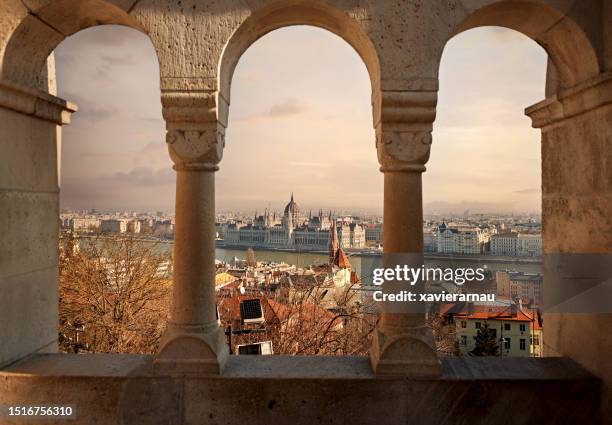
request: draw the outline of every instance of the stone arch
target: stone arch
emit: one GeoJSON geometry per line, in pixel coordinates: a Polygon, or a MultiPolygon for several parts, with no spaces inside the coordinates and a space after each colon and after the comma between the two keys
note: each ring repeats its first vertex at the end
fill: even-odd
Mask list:
{"type": "Polygon", "coordinates": [[[242,54],[257,40],[269,32],[285,27],[299,25],[307,25],[322,28],[335,34],[352,46],[362,59],[368,71],[372,88],[372,105],[375,118],[380,108],[380,66],[378,54],[370,38],[353,18],[344,12],[325,4],[308,1],[285,1],[256,11],[240,25],[230,38],[223,50],[218,71],[219,95],[227,106],[230,102],[231,83],[234,71],[242,54]]]}
{"type": "Polygon", "coordinates": [[[47,82],[46,67],[46,61],[57,46],[66,38],[81,30],[100,25],[120,25],[129,27],[147,34],[141,24],[129,13],[135,4],[128,7],[120,7],[116,5],[117,1],[109,0],[80,0],[76,3],[72,0],[49,1],[43,6],[34,10],[30,10],[27,16],[22,20],[9,39],[0,62],[0,79],[45,90],[47,82]]]}
{"type": "Polygon", "coordinates": [[[456,28],[454,35],[475,27],[488,26],[500,26],[515,30],[531,38],[544,48],[555,67],[561,84],[561,88],[568,88],[599,74],[600,70],[600,65],[597,53],[587,34],[573,19],[562,12],[540,1],[530,0],[511,1],[503,0],[490,3],[471,12],[456,28]]]}

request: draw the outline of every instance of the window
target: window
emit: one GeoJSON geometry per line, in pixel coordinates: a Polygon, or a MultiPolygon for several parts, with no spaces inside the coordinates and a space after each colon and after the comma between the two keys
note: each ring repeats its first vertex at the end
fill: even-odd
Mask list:
{"type": "Polygon", "coordinates": [[[530,338],[531,345],[537,346],[538,344],[539,346],[539,338],[537,335],[530,338]]]}
{"type": "Polygon", "coordinates": [[[510,331],[511,329],[511,324],[509,323],[504,323],[504,330],[506,331],[510,331]]]}
{"type": "Polygon", "coordinates": [[[463,320],[461,322],[461,328],[466,328],[467,326],[467,321],[463,320]]]}
{"type": "Polygon", "coordinates": [[[520,325],[520,330],[521,332],[525,332],[526,330],[526,324],[522,323],[520,325]]]}
{"type": "Polygon", "coordinates": [[[481,322],[475,322],[475,328],[477,329],[481,329],[481,322]]]}
{"type": "Polygon", "coordinates": [[[461,344],[462,346],[466,346],[467,344],[467,336],[463,335],[461,337],[461,344]]]}
{"type": "Polygon", "coordinates": [[[511,346],[511,339],[506,337],[505,339],[504,337],[504,347],[506,350],[510,350],[511,346]]]}
{"type": "Polygon", "coordinates": [[[495,338],[496,338],[497,334],[496,329],[492,328],[489,328],[490,335],[495,338]]]}
{"type": "Polygon", "coordinates": [[[524,339],[520,339],[520,350],[524,351],[526,346],[526,340],[524,339]]]}

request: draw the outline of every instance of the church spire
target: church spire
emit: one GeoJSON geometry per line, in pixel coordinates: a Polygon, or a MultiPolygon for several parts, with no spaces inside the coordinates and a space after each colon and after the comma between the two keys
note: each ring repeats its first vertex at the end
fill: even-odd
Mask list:
{"type": "Polygon", "coordinates": [[[338,237],[335,220],[333,220],[331,224],[330,233],[330,239],[328,249],[329,247],[329,265],[332,266],[335,264],[336,255],[339,247],[338,237]]]}

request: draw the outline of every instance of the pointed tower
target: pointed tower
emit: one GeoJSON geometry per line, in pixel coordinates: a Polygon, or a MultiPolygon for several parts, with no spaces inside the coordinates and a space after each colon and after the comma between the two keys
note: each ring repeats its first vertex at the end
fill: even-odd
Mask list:
{"type": "Polygon", "coordinates": [[[331,222],[330,233],[330,238],[328,247],[329,253],[329,265],[332,266],[335,264],[336,254],[339,248],[339,244],[335,220],[331,222]]]}

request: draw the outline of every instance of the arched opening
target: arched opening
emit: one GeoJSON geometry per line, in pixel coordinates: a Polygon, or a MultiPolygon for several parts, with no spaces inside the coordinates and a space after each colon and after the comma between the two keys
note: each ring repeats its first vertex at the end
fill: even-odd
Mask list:
{"type": "Polygon", "coordinates": [[[497,1],[473,11],[458,27],[456,33],[483,26],[500,26],[515,30],[527,36],[542,46],[546,51],[558,75],[561,88],[568,88],[598,75],[600,68],[599,59],[591,41],[583,29],[566,14],[572,12],[567,10],[562,11],[549,6],[531,1],[497,1]]]}
{"type": "Polygon", "coordinates": [[[121,7],[105,0],[86,0],[80,1],[76,4],[70,0],[47,2],[41,6],[28,9],[28,13],[14,32],[6,46],[2,60],[1,79],[27,86],[34,87],[45,90],[48,85],[46,67],[47,58],[60,43],[64,39],[76,33],[81,30],[95,26],[112,24],[126,26],[144,32],[140,23],[128,13],[136,2],[121,7]]]}
{"type": "MultiPolygon", "coordinates": [[[[376,155],[371,117],[371,80],[362,58],[341,38],[324,29],[307,26],[291,26],[273,31],[254,42],[230,67],[224,56],[220,78],[227,91],[232,78],[232,103],[226,135],[226,146],[217,181],[217,229],[222,240],[217,245],[218,266],[239,277],[216,292],[223,327],[237,329],[240,317],[237,305],[254,298],[259,299],[264,309],[265,323],[258,325],[241,324],[244,329],[255,326],[267,330],[262,335],[232,336],[233,353],[240,353],[239,345],[253,345],[270,340],[273,354],[330,355],[366,354],[373,320],[360,312],[361,297],[358,280],[360,261],[357,255],[346,256],[366,249],[366,224],[382,214],[382,180],[376,155]],[[243,266],[232,259],[246,257],[244,274],[235,273],[243,266]],[[332,259],[327,250],[336,243],[332,259]],[[254,252],[247,256],[246,248],[253,248],[254,252]]],[[[264,25],[262,35],[279,25],[264,25]]]]}
{"type": "Polygon", "coordinates": [[[424,178],[425,250],[430,252],[430,262],[438,266],[482,268],[484,273],[482,281],[467,282],[454,288],[466,294],[493,294],[495,300],[445,308],[441,323],[446,324],[438,329],[439,343],[447,354],[531,357],[541,357],[543,337],[542,315],[544,299],[542,249],[540,132],[531,128],[529,118],[524,115],[524,107],[544,98],[547,57],[546,52],[526,36],[516,31],[500,27],[483,27],[460,33],[446,44],[440,67],[440,86],[431,157],[424,178]],[[487,339],[482,337],[483,329],[488,332],[487,339]]]}
{"type": "MultiPolygon", "coordinates": [[[[515,2],[499,1],[474,9],[457,27],[455,34],[477,27],[498,26],[517,31],[523,36],[495,29],[493,33],[507,41],[505,46],[491,49],[472,74],[480,77],[471,83],[472,90],[463,94],[461,104],[452,109],[453,98],[444,91],[444,69],[441,70],[441,88],[436,127],[437,139],[466,137],[467,148],[458,154],[473,150],[469,160],[475,161],[475,167],[466,167],[455,175],[456,194],[461,186],[483,192],[482,186],[488,187],[488,197],[498,197],[505,192],[508,199],[518,202],[518,197],[538,196],[543,216],[540,220],[540,235],[529,235],[531,226],[524,226],[522,238],[518,228],[513,232],[503,228],[503,233],[492,235],[490,225],[485,231],[475,228],[470,232],[450,231],[445,223],[433,228],[431,234],[426,235],[436,250],[452,251],[459,233],[471,233],[473,238],[482,239],[476,251],[496,252],[505,256],[555,251],[555,236],[546,231],[547,215],[551,212],[546,207],[546,193],[554,173],[549,141],[542,137],[541,159],[535,154],[537,145],[519,150],[517,142],[508,143],[508,148],[504,151],[498,146],[510,137],[540,142],[540,134],[527,130],[525,118],[519,118],[518,111],[539,98],[547,96],[553,100],[564,95],[568,88],[576,86],[597,76],[600,70],[599,60],[589,35],[572,18],[580,9],[560,10],[540,3],[523,1],[515,2]],[[482,104],[482,97],[475,99],[473,94],[481,95],[482,90],[492,78],[499,80],[508,76],[508,71],[514,73],[515,88],[508,90],[491,87],[495,101],[487,107],[482,104]],[[470,136],[465,124],[480,119],[483,115],[488,118],[482,123],[493,127],[487,138],[495,138],[495,144],[483,145],[491,151],[485,158],[487,163],[483,164],[483,148],[479,149],[477,136],[486,134],[483,127],[470,136]],[[517,52],[507,42],[513,38],[526,40],[524,35],[540,45],[544,50],[527,50],[513,63],[506,60],[517,52]],[[542,178],[521,190],[517,186],[521,178],[530,175],[533,180],[535,170],[541,171],[542,178]],[[510,158],[485,172],[487,164],[497,164],[500,154],[510,158]],[[486,75],[481,74],[486,65],[499,67],[486,75]],[[508,99],[520,99],[528,103],[511,106],[508,99]],[[546,56],[549,61],[545,82],[543,78],[546,56]],[[471,117],[460,117],[464,111],[471,111],[471,117]],[[505,125],[492,124],[503,119],[505,125]],[[515,68],[517,63],[523,64],[524,68],[515,68]],[[517,124],[505,127],[510,121],[517,124]],[[497,61],[490,60],[499,55],[497,61]],[[498,184],[493,183],[496,175],[498,184]]],[[[528,276],[527,270],[513,274],[507,270],[491,273],[488,292],[511,297],[514,311],[526,310],[525,318],[532,318],[522,326],[533,332],[533,324],[544,310],[544,266],[540,266],[542,270],[531,270],[535,276],[528,276]],[[530,309],[521,308],[523,298],[531,299],[530,309]],[[540,306],[533,306],[533,300],[537,300],[540,306]]],[[[529,339],[520,336],[513,338],[499,334],[513,324],[496,320],[496,353],[539,356],[546,354],[542,335],[530,335],[529,339]]],[[[469,313],[450,326],[456,333],[457,350],[467,352],[476,341],[469,313]]],[[[429,174],[425,180],[431,182],[436,179],[436,156],[438,151],[434,148],[429,174]]],[[[470,40],[467,32],[450,41],[445,50],[461,39],[470,40]]],[[[469,221],[469,207],[465,206],[459,220],[469,221]]],[[[450,143],[444,149],[444,154],[453,155],[447,149],[454,149],[450,143]]],[[[491,337],[487,331],[485,337],[478,335],[481,341],[491,337]]],[[[550,276],[548,272],[547,285],[550,291],[550,276]]]]}
{"type": "Polygon", "coordinates": [[[171,304],[171,229],[172,217],[176,177],[163,139],[164,129],[159,93],[159,73],[154,48],[146,35],[129,28],[118,26],[102,26],[81,31],[65,40],[55,49],[58,95],[76,102],[80,106],[70,126],[65,127],[62,136],[62,171],[60,181],[60,220],[61,224],[59,280],[60,284],[59,314],[60,318],[59,345],[62,352],[102,352],[144,354],[156,354],[171,304]]]}
{"type": "MultiPolygon", "coordinates": [[[[133,149],[128,155],[142,149],[143,140],[156,141],[164,148],[161,138],[162,123],[157,123],[140,132],[133,127],[136,122],[141,126],[150,116],[138,114],[137,100],[149,99],[152,105],[159,104],[159,74],[156,54],[147,36],[141,34],[142,28],[128,13],[130,6],[121,7],[102,1],[90,0],[77,3],[60,1],[33,8],[15,30],[2,53],[1,78],[6,109],[1,109],[3,127],[9,132],[3,143],[2,161],[7,164],[3,185],[11,194],[7,228],[16,229],[6,236],[7,256],[2,255],[3,293],[1,310],[7,331],[1,335],[0,364],[5,365],[37,352],[57,352],[58,345],[58,277],[65,245],[59,249],[60,179],[68,180],[67,187],[72,187],[72,199],[105,194],[110,199],[109,191],[118,188],[126,177],[137,177],[145,187],[151,180],[169,177],[165,175],[123,172],[112,166],[118,162],[125,166],[130,162],[120,154],[133,149]],[[125,84],[122,91],[114,91],[113,72],[122,66],[128,67],[133,59],[137,62],[144,57],[148,60],[151,92],[145,94],[133,89],[134,98],[127,101],[119,95],[129,90],[129,81],[122,79],[125,84]],[[64,134],[64,159],[71,163],[60,178],[60,162],[62,146],[61,125],[68,123],[70,114],[76,108],[56,96],[55,62],[52,53],[59,50],[60,93],[83,103],[82,115],[74,115],[76,126],[64,134]],[[134,28],[144,49],[130,53],[128,45],[121,46],[112,30],[132,32],[134,28]],[[60,45],[63,40],[82,30],[103,24],[118,24],[128,28],[109,27],[102,30],[104,35],[97,38],[86,31],[60,45]],[[104,190],[102,181],[95,182],[94,168],[112,184],[104,190]],[[75,48],[75,40],[90,37],[90,48],[75,48]],[[84,184],[88,180],[96,186],[97,194],[84,184]],[[96,56],[95,50],[107,56],[96,56]]],[[[149,152],[141,154],[140,162],[153,155],[149,152]]],[[[139,74],[131,82],[133,87],[136,79],[146,80],[139,74]]],[[[153,115],[160,116],[158,105],[153,115]]]]}
{"type": "Polygon", "coordinates": [[[231,93],[231,84],[234,71],[241,57],[251,44],[264,35],[276,29],[297,25],[308,25],[325,29],[335,34],[352,46],[362,59],[369,73],[371,84],[374,125],[378,122],[380,113],[380,64],[376,50],[370,39],[351,17],[333,7],[320,3],[314,4],[310,2],[298,1],[288,5],[283,2],[279,2],[271,6],[261,8],[254,13],[236,30],[223,50],[222,58],[219,65],[219,95],[229,106],[231,93]]]}

